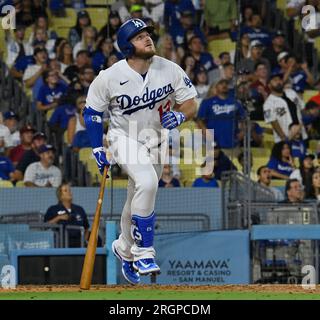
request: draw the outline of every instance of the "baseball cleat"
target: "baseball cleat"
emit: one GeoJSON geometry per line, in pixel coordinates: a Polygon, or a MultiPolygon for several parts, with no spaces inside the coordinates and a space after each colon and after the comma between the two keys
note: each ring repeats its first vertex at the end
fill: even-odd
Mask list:
{"type": "Polygon", "coordinates": [[[112,244],[112,250],[114,255],[121,261],[122,265],[122,273],[124,277],[129,283],[134,285],[139,284],[140,280],[140,277],[138,272],[136,272],[133,266],[133,262],[131,261],[124,260],[120,255],[116,249],[115,246],[114,241],[112,244]]]}
{"type": "Polygon", "coordinates": [[[160,274],[160,267],[158,266],[153,258],[148,258],[146,259],[141,259],[134,262],[133,261],[133,266],[135,270],[139,272],[140,275],[156,274],[160,274]]]}

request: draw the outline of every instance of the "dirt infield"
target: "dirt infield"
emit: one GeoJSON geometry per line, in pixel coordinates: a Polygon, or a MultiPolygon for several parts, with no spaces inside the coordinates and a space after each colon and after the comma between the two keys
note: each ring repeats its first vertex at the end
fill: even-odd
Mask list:
{"type": "MultiPolygon", "coordinates": [[[[234,285],[212,286],[189,286],[179,285],[181,286],[173,285],[139,285],[135,287],[128,285],[111,285],[107,286],[99,285],[95,285],[91,287],[90,292],[108,292],[117,291],[115,292],[128,291],[143,290],[143,289],[159,291],[178,291],[176,292],[189,291],[208,291],[224,293],[228,292],[261,293],[297,293],[320,294],[320,284],[314,289],[305,289],[300,285],[277,285],[234,285]]],[[[22,292],[26,293],[31,292],[87,292],[80,289],[79,286],[73,285],[36,286],[32,285],[27,285],[25,286],[19,286],[15,289],[0,289],[0,293],[15,293],[22,292]]]]}

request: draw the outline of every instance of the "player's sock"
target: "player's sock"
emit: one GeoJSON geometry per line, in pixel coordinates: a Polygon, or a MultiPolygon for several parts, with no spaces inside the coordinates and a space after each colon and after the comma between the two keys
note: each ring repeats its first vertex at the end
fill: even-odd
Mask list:
{"type": "Polygon", "coordinates": [[[132,235],[134,239],[136,247],[133,248],[133,252],[135,256],[135,260],[132,266],[142,275],[146,275],[152,273],[160,273],[160,268],[156,263],[154,258],[155,254],[155,251],[153,247],[154,235],[155,215],[153,211],[152,214],[147,217],[143,217],[136,215],[132,215],[132,235]]]}

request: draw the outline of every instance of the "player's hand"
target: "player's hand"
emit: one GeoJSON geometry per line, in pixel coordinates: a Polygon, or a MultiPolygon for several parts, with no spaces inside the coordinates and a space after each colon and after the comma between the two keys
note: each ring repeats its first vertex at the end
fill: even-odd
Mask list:
{"type": "Polygon", "coordinates": [[[97,148],[93,149],[93,154],[95,157],[96,162],[98,166],[100,173],[103,174],[104,169],[107,165],[108,168],[110,165],[106,158],[106,154],[103,147],[99,148],[97,148]]]}
{"type": "Polygon", "coordinates": [[[177,127],[178,126],[186,120],[186,119],[185,115],[181,112],[170,111],[165,113],[164,113],[161,120],[161,125],[165,128],[170,130],[177,127]]]}

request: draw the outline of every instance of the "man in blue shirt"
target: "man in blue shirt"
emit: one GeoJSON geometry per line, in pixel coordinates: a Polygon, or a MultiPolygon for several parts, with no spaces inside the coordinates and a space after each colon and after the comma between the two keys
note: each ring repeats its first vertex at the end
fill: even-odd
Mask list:
{"type": "Polygon", "coordinates": [[[238,144],[238,136],[243,132],[242,124],[238,121],[244,119],[245,113],[243,108],[234,98],[229,96],[228,82],[224,79],[221,79],[216,86],[216,96],[202,101],[198,112],[197,121],[200,128],[205,132],[206,129],[212,129],[212,135],[221,148],[235,148],[238,144]]]}
{"type": "Polygon", "coordinates": [[[194,181],[192,185],[192,187],[201,187],[218,188],[219,186],[217,181],[214,177],[214,174],[210,175],[203,175],[203,176],[196,179],[194,181]]]}
{"type": "Polygon", "coordinates": [[[0,155],[0,180],[14,180],[13,177],[13,173],[15,170],[13,164],[9,158],[0,155]]]}

